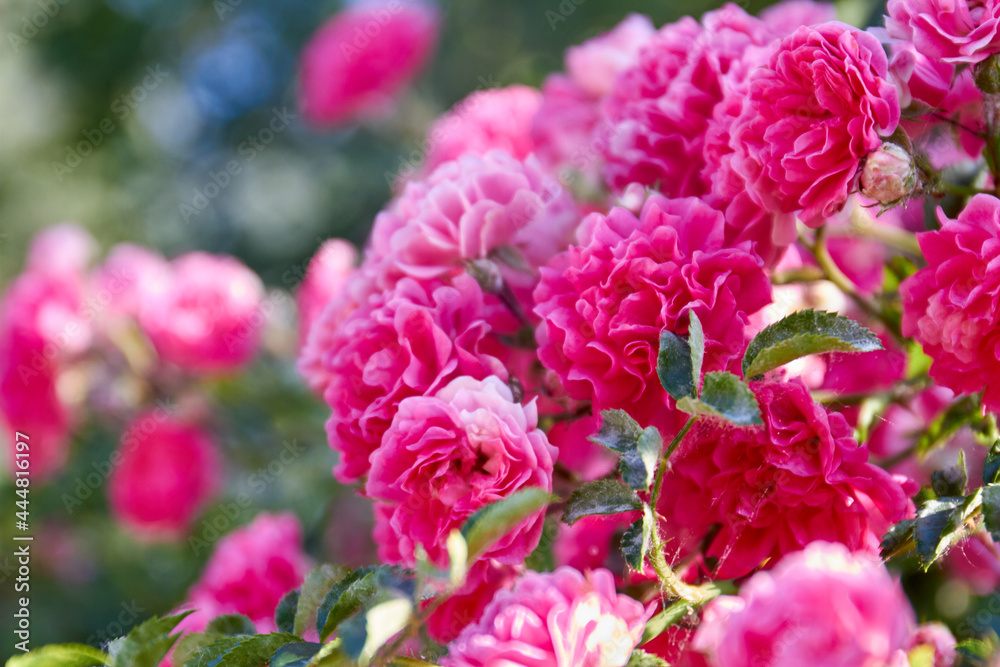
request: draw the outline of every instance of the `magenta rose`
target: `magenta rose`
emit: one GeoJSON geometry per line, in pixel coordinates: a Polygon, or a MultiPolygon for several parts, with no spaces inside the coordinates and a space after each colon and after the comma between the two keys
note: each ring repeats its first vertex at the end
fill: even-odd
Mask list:
{"type": "Polygon", "coordinates": [[[464,155],[482,156],[493,150],[501,150],[518,159],[523,159],[533,152],[534,144],[530,132],[533,119],[541,104],[541,94],[536,89],[520,85],[474,92],[458,103],[448,112],[433,123],[427,133],[428,150],[425,169],[428,173],[446,162],[455,160],[464,155]]]}
{"type": "Polygon", "coordinates": [[[569,567],[561,567],[550,573],[527,572],[510,590],[501,590],[487,606],[478,622],[467,627],[448,648],[448,654],[440,663],[446,667],[483,667],[490,665],[541,667],[552,665],[566,666],[611,667],[625,665],[641,640],[645,623],[654,609],[645,610],[637,600],[616,593],[613,574],[601,568],[583,574],[569,567]]]}
{"type": "Polygon", "coordinates": [[[742,586],[738,596],[724,596],[716,599],[707,608],[694,640],[695,647],[708,654],[711,667],[744,667],[748,665],[834,667],[854,667],[865,665],[892,667],[908,667],[907,653],[912,646],[926,643],[947,650],[948,641],[940,636],[940,627],[918,631],[914,612],[900,585],[875,557],[864,554],[853,554],[842,544],[814,542],[800,552],[784,557],[772,571],[757,573],[742,586]]]}
{"type": "Polygon", "coordinates": [[[890,36],[896,38],[913,42],[919,52],[941,62],[956,64],[977,64],[1000,50],[1000,3],[995,0],[888,0],[885,25],[890,36]]]}
{"type": "MultiPolygon", "coordinates": [[[[421,544],[431,562],[442,567],[449,563],[445,543],[450,532],[460,528],[470,516],[485,505],[504,498],[521,489],[534,487],[552,491],[552,471],[557,452],[537,425],[538,416],[534,401],[524,405],[515,402],[507,384],[495,376],[483,379],[459,377],[432,395],[410,397],[399,403],[398,410],[379,447],[371,456],[371,466],[365,490],[367,495],[393,511],[377,513],[377,521],[388,521],[402,564],[415,566],[414,549],[421,544]]],[[[538,512],[513,530],[482,555],[505,564],[521,564],[539,542],[545,512],[538,512]]]]}
{"type": "Polygon", "coordinates": [[[899,123],[900,111],[896,88],[888,81],[888,62],[884,49],[875,37],[842,23],[830,22],[800,29],[780,43],[765,67],[757,68],[749,75],[747,99],[731,130],[734,170],[742,176],[752,197],[767,210],[782,217],[784,227],[789,227],[796,213],[807,225],[816,227],[843,208],[850,193],[856,190],[859,171],[865,157],[881,145],[881,137],[891,134],[899,123]]]}
{"type": "Polygon", "coordinates": [[[868,447],[857,443],[845,418],[815,403],[802,381],[752,383],[765,425],[754,427],[735,427],[717,419],[698,420],[671,458],[671,467],[664,479],[658,510],[663,519],[662,525],[678,555],[685,555],[713,533],[705,555],[718,560],[715,575],[721,578],[738,578],[816,540],[839,542],[851,549],[877,553],[879,542],[890,525],[912,514],[913,506],[899,481],[887,472],[868,462],[868,447]],[[714,525],[721,524],[721,530],[713,534],[714,525]]]}
{"type": "Polygon", "coordinates": [[[901,287],[904,309],[902,325],[904,335],[914,337],[933,360],[929,375],[937,382],[959,393],[971,394],[984,391],[983,403],[988,411],[1000,411],[1000,281],[1000,200],[990,195],[975,195],[954,221],[939,212],[940,230],[918,234],[918,240],[929,265],[904,281],[901,287]]]}
{"type": "Polygon", "coordinates": [[[263,285],[257,275],[235,258],[193,251],[177,258],[171,264],[171,274],[167,282],[144,294],[139,315],[140,326],[164,362],[172,363],[190,372],[203,373],[233,372],[249,362],[258,349],[265,321],[260,309],[264,294],[263,285]]]}
{"type": "Polygon", "coordinates": [[[118,450],[110,459],[113,468],[109,479],[108,494],[112,513],[124,526],[141,537],[153,539],[175,539],[181,536],[219,488],[222,482],[221,457],[212,437],[199,427],[174,418],[162,411],[153,410],[137,416],[124,431],[118,450]]]}
{"type": "Polygon", "coordinates": [[[357,264],[358,252],[352,244],[339,238],[325,241],[310,261],[305,275],[297,289],[296,299],[299,315],[299,336],[300,346],[307,342],[312,325],[320,316],[326,306],[340,295],[357,264]]]}
{"type": "Polygon", "coordinates": [[[487,351],[491,348],[489,315],[482,291],[472,278],[462,274],[449,285],[434,281],[423,283],[407,278],[400,281],[394,289],[376,297],[353,313],[332,335],[329,346],[322,355],[322,365],[329,379],[324,398],[333,409],[326,428],[331,445],[342,457],[335,471],[336,477],[347,484],[368,474],[370,456],[380,445],[401,401],[412,396],[433,395],[455,378],[466,375],[481,379],[494,374],[505,380],[508,372],[499,360],[487,351]]]}
{"type": "Polygon", "coordinates": [[[300,67],[300,106],[307,119],[314,124],[330,126],[342,125],[367,115],[385,110],[414,78],[430,58],[437,41],[440,20],[436,7],[421,0],[370,0],[349,5],[320,28],[303,50],[300,67]]]}
{"type": "Polygon", "coordinates": [[[594,401],[594,411],[621,407],[644,423],[664,414],[668,398],[659,381],[656,369],[660,335],[664,328],[686,336],[689,310],[698,314],[706,333],[706,370],[722,370],[735,362],[745,349],[748,316],[770,302],[770,284],[759,258],[750,253],[748,243],[728,248],[724,241],[724,216],[695,198],[670,200],[655,194],[647,201],[638,218],[626,209],[615,208],[606,216],[594,213],[581,224],[580,243],[555,258],[542,272],[542,279],[535,292],[536,312],[543,320],[536,332],[541,362],[558,375],[571,398],[594,401]]]}

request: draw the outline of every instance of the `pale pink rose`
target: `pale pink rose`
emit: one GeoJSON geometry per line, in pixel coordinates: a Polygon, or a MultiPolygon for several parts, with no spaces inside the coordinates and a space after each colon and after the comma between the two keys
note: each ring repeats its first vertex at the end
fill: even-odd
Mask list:
{"type": "MultiPolygon", "coordinates": [[[[404,566],[415,566],[415,547],[422,545],[431,564],[447,567],[448,555],[445,545],[449,532],[460,528],[478,509],[528,487],[552,491],[552,469],[557,452],[537,425],[537,411],[534,401],[524,405],[515,402],[507,384],[495,376],[483,379],[459,377],[432,395],[409,397],[400,402],[391,424],[382,437],[381,446],[373,453],[365,493],[384,506],[376,520],[389,522],[404,566]],[[386,506],[395,508],[391,514],[383,513],[386,506]]],[[[509,565],[521,564],[539,542],[545,511],[528,518],[481,555],[509,565]]]]}
{"type": "Polygon", "coordinates": [[[402,400],[412,396],[433,395],[455,378],[465,375],[480,378],[495,375],[505,380],[509,376],[501,361],[486,351],[495,344],[490,339],[491,330],[484,294],[472,278],[462,273],[449,286],[436,281],[421,283],[408,278],[400,280],[394,289],[376,297],[350,315],[334,333],[322,357],[323,370],[330,379],[325,391],[325,399],[333,409],[326,428],[331,446],[342,454],[335,472],[337,478],[347,484],[368,474],[370,456],[379,446],[402,400]]]}
{"type": "Polygon", "coordinates": [[[233,531],[220,540],[197,582],[192,586],[185,602],[175,611],[195,610],[177,626],[180,631],[201,632],[214,617],[227,614],[243,614],[251,620],[259,633],[276,632],[274,616],[278,604],[283,596],[301,585],[312,564],[302,548],[303,536],[298,519],[291,513],[271,514],[262,512],[248,525],[233,531]]]}
{"type": "Polygon", "coordinates": [[[565,55],[566,72],[589,97],[596,99],[602,98],[610,92],[618,73],[635,62],[641,48],[657,33],[649,17],[637,14],[630,14],[613,29],[581,44],[569,48],[565,55]]]}
{"type": "Polygon", "coordinates": [[[616,593],[613,575],[607,570],[599,569],[583,574],[569,567],[562,567],[551,573],[528,572],[509,591],[501,590],[487,606],[479,622],[467,627],[449,647],[448,655],[440,662],[446,667],[470,667],[492,665],[536,667],[614,667],[624,665],[641,639],[644,626],[653,609],[646,611],[638,601],[616,593]]]}
{"type": "Polygon", "coordinates": [[[803,27],[781,42],[765,67],[757,68],[749,75],[747,100],[731,130],[734,170],[743,178],[752,197],[766,209],[779,216],[778,225],[786,231],[776,237],[789,237],[796,212],[807,225],[815,227],[842,209],[850,193],[857,188],[858,171],[866,155],[881,146],[881,137],[893,133],[901,117],[896,89],[888,80],[888,60],[877,38],[841,23],[830,22],[811,27],[803,27]]]}
{"type": "Polygon", "coordinates": [[[493,150],[500,150],[518,159],[524,159],[534,151],[534,142],[530,134],[533,118],[538,111],[542,100],[541,93],[536,89],[520,85],[474,92],[458,103],[447,113],[433,123],[427,133],[428,151],[425,170],[429,172],[446,162],[453,161],[465,155],[482,156],[493,150]]]}
{"type": "Polygon", "coordinates": [[[82,276],[86,271],[94,255],[97,244],[91,235],[84,229],[72,223],[63,223],[45,229],[34,236],[29,247],[25,267],[26,272],[82,276]]]}
{"type": "Polygon", "coordinates": [[[335,126],[351,122],[372,113],[381,112],[393,102],[429,60],[437,42],[440,20],[436,7],[420,0],[371,0],[348,6],[321,27],[305,47],[301,55],[299,104],[307,119],[317,125],[335,126]]]}
{"type": "Polygon", "coordinates": [[[71,409],[59,395],[58,384],[64,367],[89,348],[93,338],[92,316],[88,317],[82,278],[71,273],[26,272],[18,277],[0,299],[0,434],[10,462],[15,462],[15,450],[18,432],[28,435],[30,471],[34,480],[39,481],[58,473],[67,458],[73,418],[71,409]]]}
{"type": "Polygon", "coordinates": [[[722,214],[694,198],[671,200],[655,195],[648,199],[639,217],[620,207],[606,215],[592,214],[582,224],[577,245],[555,258],[542,272],[542,279],[535,292],[536,314],[544,320],[536,331],[541,362],[557,374],[572,399],[593,401],[595,412],[611,408],[623,408],[641,422],[668,418],[672,404],[659,381],[656,369],[660,335],[663,328],[686,336],[689,310],[695,311],[702,322],[706,338],[705,370],[721,370],[733,364],[746,347],[748,316],[770,302],[770,284],[759,258],[749,252],[749,243],[727,248],[724,239],[724,222],[722,214]]]}
{"type": "Polygon", "coordinates": [[[358,252],[352,244],[339,238],[325,241],[310,261],[305,275],[296,292],[296,301],[299,313],[299,333],[300,347],[307,341],[310,329],[325,307],[341,293],[358,261],[358,252]]]}
{"type": "Polygon", "coordinates": [[[744,667],[748,665],[766,665],[770,667],[860,667],[907,667],[906,653],[916,630],[915,614],[900,585],[877,559],[869,555],[853,554],[842,544],[814,542],[801,551],[783,558],[772,571],[758,573],[742,585],[739,596],[722,596],[709,604],[695,638],[695,647],[708,654],[711,667],[744,667]]]}
{"type": "Polygon", "coordinates": [[[809,26],[831,21],[836,19],[836,8],[832,2],[816,2],[812,0],[784,0],[760,12],[760,18],[764,23],[767,29],[774,38],[780,39],[789,35],[802,26],[809,26]]]}
{"type": "Polygon", "coordinates": [[[997,305],[1000,291],[1000,200],[988,195],[976,195],[954,221],[939,211],[940,230],[918,234],[918,240],[929,265],[904,281],[900,288],[904,309],[902,325],[904,335],[914,337],[933,360],[929,374],[936,382],[957,392],[969,394],[984,391],[983,404],[988,411],[1000,411],[1000,309],[997,305]]]}
{"type": "Polygon", "coordinates": [[[932,667],[952,667],[955,663],[958,656],[956,639],[945,624],[935,622],[921,624],[911,638],[907,649],[907,653],[923,646],[933,647],[934,653],[932,667]]]}
{"type": "Polygon", "coordinates": [[[952,64],[977,64],[1000,50],[1000,3],[993,0],[890,0],[887,4],[886,28],[891,37],[911,41],[920,52],[933,59],[952,64]]]}
{"type": "Polygon", "coordinates": [[[478,620],[487,606],[499,590],[509,589],[524,568],[501,564],[490,559],[476,561],[471,567],[464,585],[437,608],[427,620],[427,630],[432,638],[441,643],[452,642],[470,624],[478,620]]]}
{"type": "Polygon", "coordinates": [[[720,420],[699,420],[671,458],[671,467],[665,477],[658,510],[663,519],[662,525],[679,557],[694,550],[709,533],[714,535],[704,555],[718,559],[715,576],[728,579],[743,576],[817,539],[843,543],[850,549],[877,553],[879,542],[890,525],[913,514],[913,506],[901,484],[887,472],[868,462],[868,448],[857,443],[845,418],[816,404],[801,381],[752,383],[765,425],[754,427],[734,427],[720,420]],[[721,524],[721,530],[712,534],[714,525],[721,524]]]}
{"type": "Polygon", "coordinates": [[[108,495],[112,513],[130,531],[143,538],[168,540],[180,538],[219,489],[222,481],[221,457],[212,436],[196,425],[178,419],[159,409],[139,414],[129,425],[123,434],[118,448],[111,458],[112,469],[108,482],[108,495]]]}
{"type": "Polygon", "coordinates": [[[139,313],[139,323],[162,360],[193,372],[231,372],[248,363],[257,352],[264,324],[264,315],[259,311],[264,294],[263,285],[257,275],[235,258],[193,251],[172,261],[169,281],[155,292],[145,294],[139,313]]]}
{"type": "Polygon", "coordinates": [[[170,284],[172,274],[169,263],[158,253],[144,247],[128,243],[124,243],[114,246],[93,276],[93,287],[98,303],[108,301],[108,314],[133,318],[138,316],[142,304],[147,295],[153,295],[165,291],[170,284]]]}

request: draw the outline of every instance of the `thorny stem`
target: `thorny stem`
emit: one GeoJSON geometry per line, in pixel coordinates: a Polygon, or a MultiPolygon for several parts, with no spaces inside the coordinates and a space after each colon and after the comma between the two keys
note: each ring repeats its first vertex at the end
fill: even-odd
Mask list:
{"type": "Polygon", "coordinates": [[[655,511],[661,491],[663,481],[666,471],[669,466],[669,459],[691,427],[697,417],[690,416],[680,431],[674,438],[660,459],[660,464],[658,465],[652,490],[650,497],[650,505],[655,511]]]}

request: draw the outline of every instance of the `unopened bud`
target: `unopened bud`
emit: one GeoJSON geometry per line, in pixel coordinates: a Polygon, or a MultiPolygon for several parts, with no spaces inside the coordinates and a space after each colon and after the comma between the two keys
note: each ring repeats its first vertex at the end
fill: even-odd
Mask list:
{"type": "Polygon", "coordinates": [[[895,204],[913,191],[916,180],[916,173],[913,160],[907,151],[896,144],[884,142],[879,149],[868,155],[861,177],[861,192],[867,197],[885,205],[895,204]]]}
{"type": "Polygon", "coordinates": [[[478,283],[485,293],[492,294],[499,294],[504,286],[504,281],[499,267],[496,262],[488,259],[475,259],[467,262],[467,271],[478,283]]]}

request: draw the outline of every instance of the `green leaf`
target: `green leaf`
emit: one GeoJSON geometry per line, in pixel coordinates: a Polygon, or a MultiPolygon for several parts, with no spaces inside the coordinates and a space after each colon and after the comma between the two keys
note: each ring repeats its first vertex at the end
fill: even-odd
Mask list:
{"type": "Polygon", "coordinates": [[[689,396],[696,396],[696,386],[693,380],[692,352],[688,341],[665,329],[661,333],[657,367],[657,371],[662,385],[669,395],[676,400],[689,396]]]}
{"type": "Polygon", "coordinates": [[[613,409],[601,411],[602,425],[597,434],[587,438],[596,444],[604,446],[620,455],[624,455],[636,450],[636,444],[643,431],[639,423],[623,410],[613,409]]]}
{"type": "Polygon", "coordinates": [[[888,560],[907,552],[913,547],[913,531],[915,520],[909,519],[900,522],[892,526],[883,538],[880,545],[880,554],[883,560],[888,560]]]}
{"type": "Polygon", "coordinates": [[[366,638],[361,652],[358,657],[360,665],[366,665],[380,648],[406,627],[411,618],[413,610],[413,601],[407,598],[398,598],[388,600],[374,606],[366,612],[366,638]]]}
{"type": "Polygon", "coordinates": [[[983,484],[992,484],[1000,481],[1000,441],[997,441],[991,448],[987,455],[984,463],[983,476],[983,484]]]}
{"type": "Polygon", "coordinates": [[[968,533],[965,522],[979,510],[982,502],[982,494],[978,491],[967,498],[942,498],[926,501],[918,513],[914,524],[913,533],[917,554],[925,571],[952,546],[968,533]]]}
{"type": "Polygon", "coordinates": [[[310,642],[296,642],[287,644],[278,649],[270,659],[268,667],[307,667],[319,651],[323,648],[323,644],[310,642]]]}
{"type": "Polygon", "coordinates": [[[339,624],[349,617],[362,610],[369,601],[374,598],[377,591],[375,576],[376,566],[369,566],[354,571],[331,587],[317,611],[316,628],[321,641],[325,642],[339,624]]]}
{"type": "Polygon", "coordinates": [[[968,479],[964,453],[960,451],[957,465],[945,469],[933,471],[931,476],[933,492],[939,497],[956,497],[965,495],[968,479]]]}
{"type": "Polygon", "coordinates": [[[640,649],[634,649],[626,666],[627,667],[669,667],[669,663],[657,656],[646,652],[640,649]]]}
{"type": "Polygon", "coordinates": [[[118,644],[109,664],[115,667],[157,667],[179,638],[179,634],[175,635],[170,634],[183,619],[193,612],[189,611],[182,614],[160,618],[154,616],[131,630],[122,643],[118,644]]]}
{"type": "Polygon", "coordinates": [[[449,558],[449,583],[456,588],[460,586],[464,580],[467,573],[468,565],[468,545],[460,530],[452,530],[449,535],[446,541],[446,547],[449,558]]]}
{"type": "Polygon", "coordinates": [[[763,423],[755,396],[748,386],[734,374],[726,372],[710,372],[705,374],[703,390],[700,399],[688,397],[677,402],[677,409],[695,416],[707,416],[721,418],[739,426],[759,425],[763,423]]]}
{"type": "Polygon", "coordinates": [[[636,492],[627,486],[615,480],[599,480],[585,484],[573,492],[567,502],[563,514],[563,522],[571,525],[584,516],[595,515],[605,515],[633,511],[641,509],[643,504],[636,492]]]}
{"type": "Polygon", "coordinates": [[[462,527],[462,533],[468,542],[469,561],[473,562],[496,542],[528,518],[543,510],[553,500],[553,496],[542,488],[529,488],[520,490],[501,500],[490,504],[482,508],[469,518],[462,527]]]}
{"type": "Polygon", "coordinates": [[[932,421],[920,436],[917,443],[917,451],[920,456],[924,456],[936,447],[945,443],[958,431],[965,426],[979,421],[978,408],[975,400],[971,397],[966,396],[954,402],[940,415],[932,421]]]}
{"type": "Polygon", "coordinates": [[[688,344],[690,349],[692,368],[692,378],[695,396],[697,394],[701,379],[705,349],[705,338],[702,325],[696,313],[692,310],[688,310],[689,318],[689,329],[688,344]]]}
{"type": "Polygon", "coordinates": [[[294,633],[294,623],[300,596],[300,589],[296,589],[283,596],[276,609],[275,616],[275,621],[277,629],[281,632],[294,633]]]}
{"type": "Polygon", "coordinates": [[[109,664],[109,657],[103,652],[90,646],[79,644],[60,644],[44,646],[23,654],[11,657],[6,664],[7,667],[98,667],[109,664]]]}
{"type": "Polygon", "coordinates": [[[744,377],[750,378],[759,376],[803,356],[836,351],[843,352],[866,352],[884,349],[881,342],[873,332],[851,319],[823,311],[803,310],[792,314],[762,330],[751,342],[744,356],[742,366],[744,377]]]}
{"type": "Polygon", "coordinates": [[[183,667],[264,667],[280,647],[293,642],[302,642],[300,637],[283,633],[273,633],[266,635],[241,636],[225,637],[200,650],[192,657],[184,663],[183,667]]]}
{"type": "Polygon", "coordinates": [[[205,632],[225,636],[248,635],[256,634],[256,628],[253,622],[247,617],[241,614],[230,614],[217,617],[210,621],[206,627],[205,632]]]}
{"type": "Polygon", "coordinates": [[[300,597],[296,610],[293,634],[301,636],[311,627],[316,625],[317,611],[334,584],[348,574],[348,570],[342,567],[325,564],[316,568],[307,575],[301,588],[300,597]]]}
{"type": "Polygon", "coordinates": [[[1000,484],[991,484],[982,488],[982,509],[985,526],[995,543],[1000,543],[1000,484]]]}
{"type": "Polygon", "coordinates": [[[667,607],[647,621],[640,644],[644,644],[658,636],[694,612],[696,606],[692,602],[685,600],[680,600],[667,607]]]}
{"type": "Polygon", "coordinates": [[[622,535],[620,545],[627,564],[631,568],[638,571],[642,570],[651,540],[654,523],[652,512],[649,505],[643,503],[643,517],[628,527],[622,535]]]}
{"type": "Polygon", "coordinates": [[[172,664],[179,666],[184,665],[201,650],[224,638],[224,636],[204,633],[187,633],[182,636],[179,641],[175,644],[172,655],[172,664]]]}
{"type": "Polygon", "coordinates": [[[654,427],[647,427],[641,434],[635,443],[633,451],[621,456],[619,467],[623,481],[629,486],[634,489],[643,491],[648,490],[653,481],[657,465],[663,446],[663,440],[658,430],[654,427]]]}

